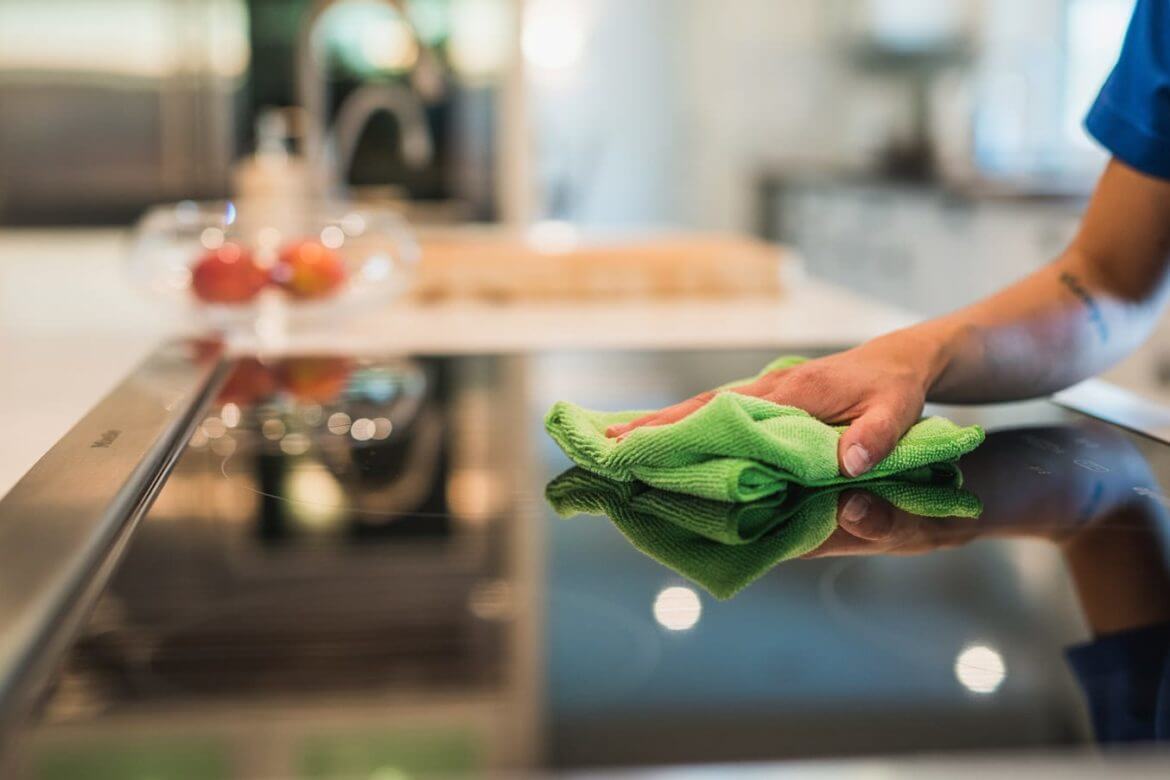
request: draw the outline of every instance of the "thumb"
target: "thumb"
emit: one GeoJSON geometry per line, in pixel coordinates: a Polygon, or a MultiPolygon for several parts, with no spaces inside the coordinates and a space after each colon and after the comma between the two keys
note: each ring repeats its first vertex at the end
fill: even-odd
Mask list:
{"type": "Polygon", "coordinates": [[[868,472],[891,452],[900,438],[918,419],[919,411],[907,405],[876,404],[855,419],[841,436],[838,451],[839,466],[842,474],[851,477],[858,477],[868,472]]]}

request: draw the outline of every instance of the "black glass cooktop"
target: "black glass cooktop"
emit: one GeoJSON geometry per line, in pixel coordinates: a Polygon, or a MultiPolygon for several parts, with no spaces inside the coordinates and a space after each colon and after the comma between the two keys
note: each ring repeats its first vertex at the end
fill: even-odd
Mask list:
{"type": "Polygon", "coordinates": [[[962,461],[964,507],[982,506],[981,517],[930,517],[895,508],[856,526],[839,525],[816,496],[800,495],[733,511],[703,506],[702,515],[566,472],[571,464],[542,432],[542,413],[561,397],[595,408],[653,408],[759,368],[771,354],[730,352],[367,359],[315,356],[266,362],[241,358],[177,467],[20,742],[21,764],[29,777],[376,777],[896,754],[1127,746],[1170,738],[1170,577],[1167,566],[1170,449],[1158,442],[1044,402],[938,412],[988,429],[987,443],[962,461]]]}

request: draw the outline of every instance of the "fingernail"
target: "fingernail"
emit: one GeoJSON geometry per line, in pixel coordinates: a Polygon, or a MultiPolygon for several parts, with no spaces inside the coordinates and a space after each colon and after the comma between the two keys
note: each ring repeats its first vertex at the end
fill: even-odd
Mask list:
{"type": "Polygon", "coordinates": [[[848,499],[841,511],[841,520],[850,523],[855,523],[859,522],[866,516],[870,503],[870,499],[866,495],[858,494],[848,499]]]}
{"type": "Polygon", "coordinates": [[[848,476],[855,477],[864,473],[870,468],[870,456],[867,450],[861,444],[853,444],[847,449],[843,459],[844,468],[848,476]]]}

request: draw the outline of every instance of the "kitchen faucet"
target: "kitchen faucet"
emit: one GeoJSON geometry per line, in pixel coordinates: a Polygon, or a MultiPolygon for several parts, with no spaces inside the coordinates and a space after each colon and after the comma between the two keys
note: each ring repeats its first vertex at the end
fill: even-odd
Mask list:
{"type": "Polygon", "coordinates": [[[326,139],[324,163],[327,171],[334,171],[335,184],[340,187],[351,165],[362,130],[377,111],[384,110],[395,118],[399,127],[401,150],[404,161],[410,168],[421,169],[433,160],[433,142],[421,101],[413,91],[399,84],[368,84],[355,89],[340,106],[332,131],[326,139]]]}
{"type": "MultiPolygon", "coordinates": [[[[344,181],[363,129],[376,112],[385,111],[395,118],[398,125],[402,156],[408,167],[423,168],[433,159],[433,141],[421,99],[413,90],[399,84],[368,84],[357,88],[341,104],[331,132],[328,127],[328,83],[327,66],[315,39],[318,26],[324,14],[337,0],[316,0],[304,16],[300,27],[296,52],[296,86],[303,119],[303,152],[316,185],[328,195],[335,195],[344,189],[344,181]]],[[[403,11],[394,0],[383,0],[400,15],[403,11]]]]}

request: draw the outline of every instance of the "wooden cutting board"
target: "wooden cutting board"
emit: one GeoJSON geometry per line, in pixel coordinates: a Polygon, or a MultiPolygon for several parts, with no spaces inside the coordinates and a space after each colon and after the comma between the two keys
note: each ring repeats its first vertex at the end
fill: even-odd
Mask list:
{"type": "Polygon", "coordinates": [[[780,269],[787,251],[777,246],[747,237],[698,233],[676,233],[636,239],[580,239],[573,236],[526,235],[489,229],[458,229],[419,235],[422,255],[413,295],[419,299],[471,298],[493,300],[522,300],[659,298],[776,298],[781,294],[780,269]]]}

